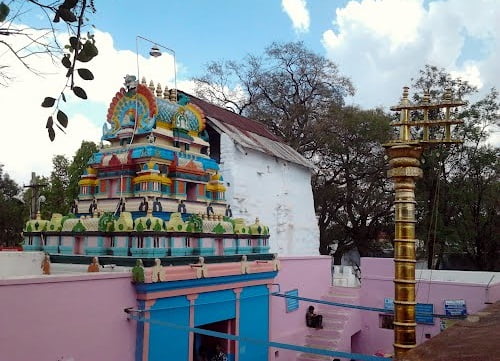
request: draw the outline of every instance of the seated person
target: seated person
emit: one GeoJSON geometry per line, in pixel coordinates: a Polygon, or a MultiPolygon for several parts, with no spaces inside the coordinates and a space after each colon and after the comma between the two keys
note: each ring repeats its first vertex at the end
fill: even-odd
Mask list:
{"type": "Polygon", "coordinates": [[[322,323],[322,315],[316,314],[314,311],[314,305],[313,307],[312,305],[308,307],[308,310],[306,314],[306,323],[307,327],[309,327],[319,329],[323,328],[322,323]]]}

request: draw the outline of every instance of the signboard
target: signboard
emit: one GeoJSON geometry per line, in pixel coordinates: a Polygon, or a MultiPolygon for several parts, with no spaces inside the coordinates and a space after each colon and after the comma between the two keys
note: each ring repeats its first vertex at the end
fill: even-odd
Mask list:
{"type": "Polygon", "coordinates": [[[393,298],[384,298],[384,308],[386,311],[386,312],[390,311],[390,312],[394,311],[394,302],[393,298]]]}
{"type": "Polygon", "coordinates": [[[433,316],[434,310],[434,306],[433,304],[429,304],[417,303],[416,308],[415,306],[416,318],[416,322],[422,324],[434,324],[434,320],[433,316]]]}
{"type": "MultiPolygon", "coordinates": [[[[286,302],[286,312],[291,312],[297,310],[299,307],[299,300],[295,298],[291,298],[287,297],[285,298],[286,302]]],[[[289,296],[298,297],[298,289],[294,289],[295,290],[286,291],[284,295],[289,296]]]]}
{"type": "MultiPolygon", "coordinates": [[[[434,324],[433,314],[434,312],[434,304],[427,304],[417,303],[415,308],[416,316],[416,322],[422,324],[434,324]]],[[[394,298],[384,298],[384,310],[389,313],[393,313],[394,309],[394,298]]]]}
{"type": "Polygon", "coordinates": [[[450,316],[463,316],[467,315],[467,310],[465,300],[461,299],[457,299],[459,300],[445,300],[444,303],[445,315],[450,316]]]}

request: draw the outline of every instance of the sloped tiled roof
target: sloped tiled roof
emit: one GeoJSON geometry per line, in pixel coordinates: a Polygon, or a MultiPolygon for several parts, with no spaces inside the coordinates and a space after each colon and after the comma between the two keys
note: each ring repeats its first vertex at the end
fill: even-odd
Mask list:
{"type": "Polygon", "coordinates": [[[499,342],[500,330],[500,300],[474,315],[469,316],[467,320],[458,321],[453,325],[434,337],[410,351],[402,358],[402,361],[500,361],[500,346],[499,342]]]}
{"type": "Polygon", "coordinates": [[[190,98],[190,101],[202,109],[208,122],[218,130],[228,135],[236,143],[245,148],[254,150],[271,155],[290,162],[301,165],[307,168],[313,169],[314,165],[292,148],[284,143],[281,139],[272,133],[260,122],[247,118],[228,110],[217,106],[187,93],[183,92],[190,98]]]}

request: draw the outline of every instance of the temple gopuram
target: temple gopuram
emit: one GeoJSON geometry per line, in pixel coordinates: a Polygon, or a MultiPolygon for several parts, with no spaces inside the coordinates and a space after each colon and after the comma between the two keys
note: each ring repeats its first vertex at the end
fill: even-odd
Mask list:
{"type": "Polygon", "coordinates": [[[79,183],[79,197],[74,201],[69,215],[53,214],[50,220],[35,219],[27,222],[24,232],[24,250],[43,251],[52,254],[100,256],[128,256],[140,258],[159,258],[173,256],[215,255],[219,256],[240,254],[265,253],[269,251],[269,227],[260,224],[258,217],[253,224],[246,224],[242,218],[233,218],[232,210],[225,197],[226,188],[216,160],[210,157],[210,146],[203,109],[190,102],[189,96],[156,86],[151,81],[148,87],[145,79],[139,84],[134,76],[125,76],[125,86],[114,95],[108,110],[99,151],[91,156],[79,183]]]}

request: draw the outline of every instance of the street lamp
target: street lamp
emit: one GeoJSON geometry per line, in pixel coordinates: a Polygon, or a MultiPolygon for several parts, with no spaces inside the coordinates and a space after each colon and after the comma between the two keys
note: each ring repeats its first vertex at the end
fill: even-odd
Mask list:
{"type": "MultiPolygon", "coordinates": [[[[154,41],[139,35],[136,35],[136,51],[137,73],[137,81],[140,81],[139,53],[139,39],[146,41],[152,44],[151,48],[149,52],[149,55],[155,58],[162,56],[161,48],[166,51],[172,54],[174,63],[174,89],[177,91],[176,70],[176,59],[174,50],[154,41]]],[[[176,100],[177,102],[177,92],[175,93],[176,100]]]]}

